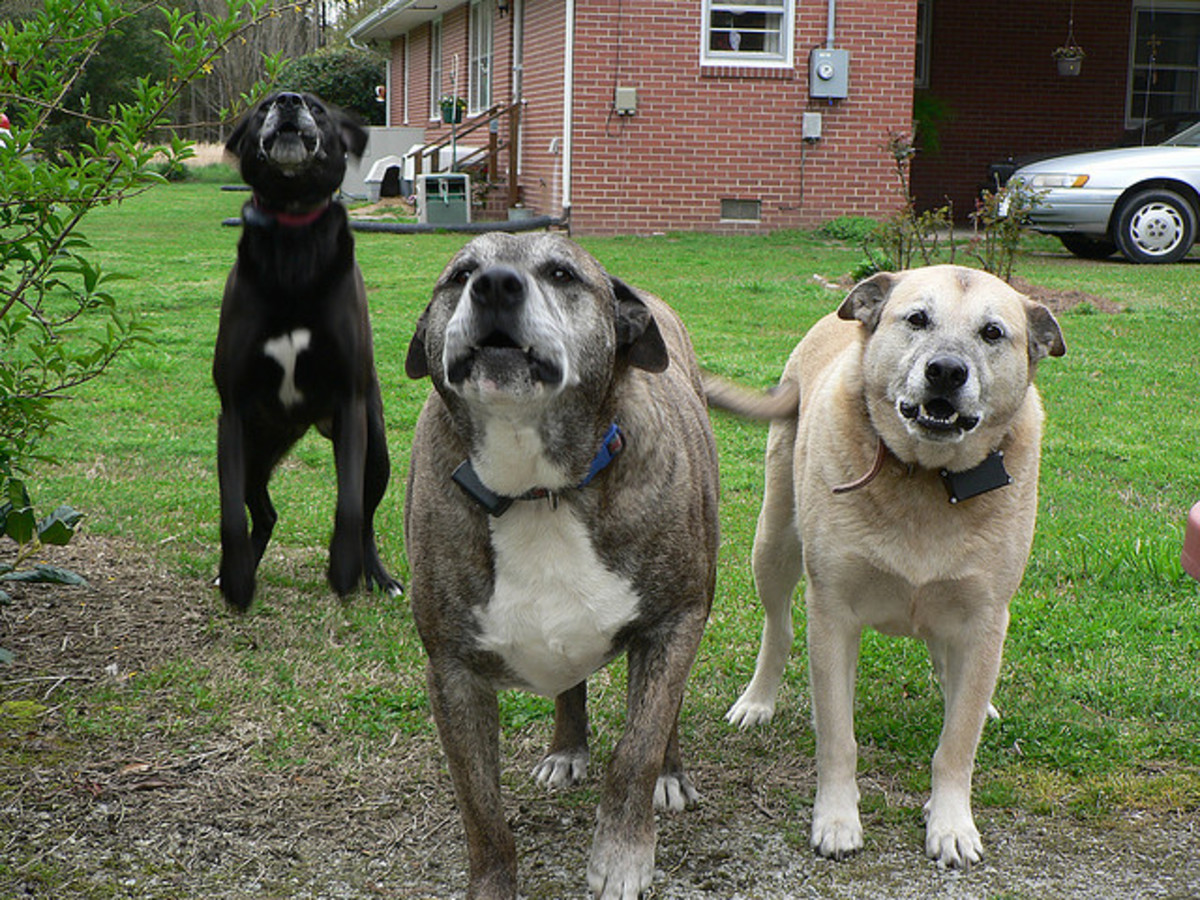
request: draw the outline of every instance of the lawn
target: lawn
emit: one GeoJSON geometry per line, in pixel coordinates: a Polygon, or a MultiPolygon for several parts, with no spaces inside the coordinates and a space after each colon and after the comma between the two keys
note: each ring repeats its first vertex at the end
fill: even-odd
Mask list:
{"type": "MultiPolygon", "coordinates": [[[[1030,239],[1015,272],[1034,285],[1087,292],[1122,306],[1112,314],[1085,302],[1060,314],[1068,355],[1042,363],[1038,378],[1047,412],[1038,526],[1026,579],[1017,595],[996,702],[1004,717],[986,728],[978,759],[976,807],[1100,819],[1136,810],[1156,814],[1200,810],[1200,588],[1183,574],[1178,558],[1187,510],[1199,497],[1200,256],[1166,267],[1080,262],[1046,239],[1030,239]]],[[[0,808],[14,789],[4,769],[36,764],[22,735],[54,731],[67,746],[156,740],[166,754],[181,754],[253,720],[260,732],[253,763],[266,772],[300,773],[319,760],[384,757],[398,739],[433,740],[424,697],[423,658],[406,602],[362,596],[340,605],[322,581],[333,512],[333,467],[328,444],[314,434],[303,440],[272,481],[280,521],[260,574],[258,598],[247,620],[225,615],[214,591],[200,596],[213,654],[188,653],[130,673],[123,682],[67,683],[17,725],[0,717],[0,808]]],[[[61,408],[64,423],[44,449],[55,464],[40,466],[28,485],[38,505],[72,504],[85,512],[87,533],[140,549],[184,583],[206,583],[217,571],[216,395],[209,376],[220,296],[239,232],[220,221],[236,214],[245,194],[220,191],[219,179],[166,186],[93,215],[85,230],[106,268],[132,276],[112,289],[151,329],[154,341],[133,350],[61,408]]],[[[666,299],[683,315],[704,366],[754,385],[770,385],[799,336],[843,296],[823,284],[853,270],[862,252],[816,234],[789,232],[765,236],[673,235],[581,240],[613,273],[666,299]]],[[[811,758],[802,604],[796,609],[797,643],[774,724],[756,734],[731,733],[721,718],[752,673],[761,619],[748,567],[759,500],[765,428],[719,416],[714,419],[722,467],[722,554],[716,601],[682,713],[686,754],[702,766],[751,767],[767,753],[811,758]]],[[[384,563],[407,577],[400,516],[411,430],[429,383],[408,381],[402,369],[409,336],[433,282],[463,236],[359,234],[356,249],[368,285],[394,477],[376,521],[384,563]]],[[[863,646],[857,714],[862,771],[917,795],[929,788],[929,761],[940,726],[941,703],[923,647],[870,635],[863,646]]],[[[552,703],[510,691],[501,700],[508,741],[544,743],[552,703]]],[[[596,679],[596,758],[603,761],[621,727],[620,664],[596,679]]],[[[790,827],[803,839],[812,785],[799,785],[772,800],[796,810],[790,827]]],[[[28,699],[0,670],[0,701],[28,699]]],[[[0,878],[25,864],[19,855],[0,860],[0,878]]],[[[886,819],[887,797],[864,802],[886,819]]],[[[67,873],[41,875],[47,885],[67,884],[67,873]]]]}

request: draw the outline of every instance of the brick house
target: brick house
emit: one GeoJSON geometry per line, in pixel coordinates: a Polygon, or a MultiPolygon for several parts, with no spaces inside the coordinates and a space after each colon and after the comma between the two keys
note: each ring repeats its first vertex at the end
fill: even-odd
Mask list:
{"type": "MultiPolygon", "coordinates": [[[[979,188],[986,184],[988,163],[1029,154],[1047,155],[1108,146],[1120,140],[1138,141],[1140,124],[1189,111],[1200,111],[1200,2],[1187,0],[921,0],[929,8],[918,35],[917,96],[934,98],[950,115],[938,128],[940,149],[919,154],[912,165],[912,188],[927,207],[951,199],[959,219],[972,209],[979,188]],[[1051,53],[1066,42],[1069,31],[1087,53],[1078,76],[1060,76],[1051,53]]],[[[1145,135],[1151,144],[1169,135],[1160,130],[1145,135]]]]}
{"type": "MultiPolygon", "coordinates": [[[[352,27],[351,38],[385,46],[389,54],[388,121],[393,126],[420,127],[430,148],[444,140],[450,128],[441,122],[437,101],[455,86],[468,103],[466,121],[456,129],[464,146],[484,146],[492,133],[500,150],[488,172],[494,206],[515,202],[540,214],[568,217],[573,230],[582,233],[648,233],[675,230],[736,231],[812,227],[843,214],[879,216],[895,205],[893,164],[883,148],[890,133],[910,128],[917,0],[740,0],[736,4],[707,0],[394,0],[352,27]],[[810,78],[810,51],[834,48],[832,79],[810,78]],[[504,150],[514,150],[515,187],[509,176],[504,150]],[[806,112],[809,129],[819,129],[819,139],[801,140],[806,112]],[[493,111],[516,105],[519,117],[493,111]]],[[[422,172],[437,164],[434,153],[422,160],[422,172]]]]}
{"type": "Polygon", "coordinates": [[[1062,152],[1110,144],[1141,121],[1200,107],[1200,0],[748,0],[656,0],[392,0],[351,28],[351,38],[384,47],[389,55],[388,123],[438,151],[423,160],[425,170],[448,163],[448,127],[440,123],[436,100],[453,91],[453,76],[469,106],[465,123],[456,130],[465,146],[493,149],[487,163],[492,215],[515,203],[541,215],[566,216],[579,233],[646,233],[675,230],[750,231],[815,227],[844,213],[880,217],[897,206],[895,167],[884,146],[889,136],[910,131],[914,107],[939,107],[949,114],[935,126],[940,147],[922,151],[912,164],[912,187],[922,207],[952,201],[959,220],[970,212],[991,162],[1025,154],[1062,152]],[[1060,77],[1050,55],[1071,31],[1087,53],[1080,76],[1060,77]],[[833,47],[834,79],[815,76],[814,57],[833,47]],[[803,140],[805,122],[821,137],[803,140]]]}

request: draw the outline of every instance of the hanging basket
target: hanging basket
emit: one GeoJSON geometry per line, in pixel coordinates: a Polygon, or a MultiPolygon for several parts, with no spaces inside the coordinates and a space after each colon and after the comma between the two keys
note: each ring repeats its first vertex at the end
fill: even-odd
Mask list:
{"type": "Polygon", "coordinates": [[[454,124],[461,123],[462,119],[462,110],[451,107],[443,107],[441,111],[442,121],[447,124],[454,124]]]}
{"type": "Polygon", "coordinates": [[[1061,56],[1056,58],[1056,62],[1058,74],[1065,77],[1078,76],[1081,74],[1082,56],[1061,56]]]}

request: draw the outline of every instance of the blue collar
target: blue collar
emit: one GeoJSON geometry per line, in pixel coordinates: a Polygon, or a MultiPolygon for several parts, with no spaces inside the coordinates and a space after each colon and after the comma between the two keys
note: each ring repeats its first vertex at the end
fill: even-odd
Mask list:
{"type": "MultiPolygon", "coordinates": [[[[533,500],[547,498],[557,504],[557,492],[544,488],[535,488],[515,497],[502,496],[495,493],[481,482],[469,459],[458,465],[451,477],[469,497],[481,506],[493,517],[500,517],[515,500],[533,500]]],[[[581,489],[587,486],[623,451],[625,442],[623,434],[617,424],[612,423],[590,465],[588,473],[574,488],[581,489]]]]}

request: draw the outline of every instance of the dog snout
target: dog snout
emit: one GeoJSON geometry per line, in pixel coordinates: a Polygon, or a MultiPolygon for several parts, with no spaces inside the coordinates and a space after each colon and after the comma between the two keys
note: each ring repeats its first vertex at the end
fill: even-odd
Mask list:
{"type": "Polygon", "coordinates": [[[942,354],[932,358],[926,363],[925,372],[926,383],[932,390],[944,394],[952,393],[960,388],[967,382],[969,375],[969,367],[965,360],[957,356],[942,354]]]}
{"type": "Polygon", "coordinates": [[[472,281],[470,291],[471,300],[476,306],[498,312],[514,310],[521,306],[525,299],[525,283],[520,273],[508,267],[498,266],[479,272],[472,281]]]}

